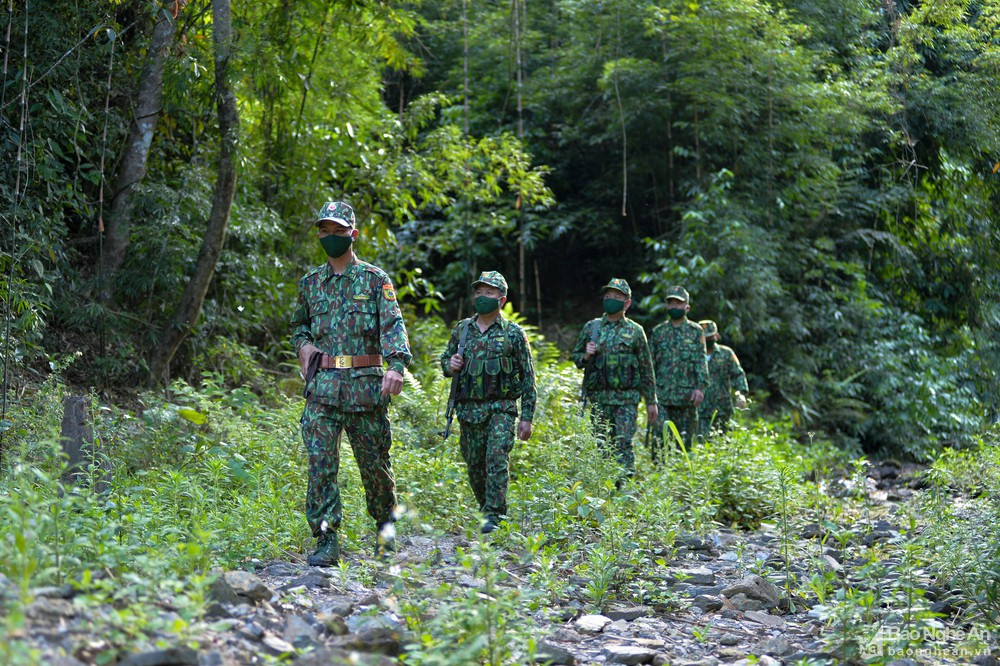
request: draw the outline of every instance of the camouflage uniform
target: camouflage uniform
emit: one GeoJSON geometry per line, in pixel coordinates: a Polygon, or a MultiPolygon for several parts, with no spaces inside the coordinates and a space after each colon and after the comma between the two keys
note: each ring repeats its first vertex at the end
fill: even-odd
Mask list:
{"type": "MultiPolygon", "coordinates": [[[[657,394],[654,381],[652,359],[644,330],[640,325],[624,316],[617,320],[610,320],[606,314],[587,322],[581,331],[570,357],[577,366],[584,369],[589,363],[584,359],[587,343],[593,341],[595,326],[598,332],[597,343],[598,351],[590,360],[591,368],[586,372],[584,389],[591,406],[591,420],[596,433],[603,436],[605,452],[611,454],[629,478],[635,474],[635,464],[633,443],[640,397],[650,406],[657,404],[657,394]]],[[[631,299],[631,291],[625,279],[614,278],[601,290],[616,289],[631,299]]]]}
{"type": "MultiPolygon", "coordinates": [[[[650,343],[656,380],[656,389],[660,404],[659,417],[652,427],[651,455],[655,463],[663,446],[663,434],[666,421],[672,421],[682,435],[686,446],[690,448],[693,436],[698,431],[698,411],[691,401],[691,395],[694,390],[706,391],[708,383],[708,370],[705,356],[706,352],[702,328],[685,316],[676,327],[670,320],[657,325],[651,332],[650,343]]],[[[682,288],[673,286],[666,295],[688,302],[687,292],[682,288]]]]}
{"type": "MultiPolygon", "coordinates": [[[[507,512],[506,498],[509,478],[509,456],[514,444],[515,428],[518,413],[517,400],[521,399],[520,420],[532,422],[536,403],[535,377],[530,349],[525,333],[517,324],[499,315],[485,332],[479,331],[477,315],[459,322],[451,333],[448,344],[440,359],[444,376],[451,377],[450,358],[457,353],[462,330],[467,326],[463,368],[459,371],[456,400],[456,412],[461,425],[460,449],[467,468],[470,485],[481,510],[488,520],[498,522],[507,512]]],[[[474,285],[481,283],[498,287],[505,295],[507,286],[503,276],[494,271],[483,272],[474,285]]]]}
{"type": "MultiPolygon", "coordinates": [[[[709,385],[703,402],[699,407],[699,421],[701,434],[707,434],[713,427],[724,432],[728,429],[734,410],[733,391],[748,393],[748,386],[746,376],[734,351],[729,347],[716,343],[708,357],[709,385]]],[[[718,331],[716,324],[709,320],[699,322],[705,332],[706,338],[716,335],[718,331]]]]}
{"type": "MultiPolygon", "coordinates": [[[[387,411],[389,398],[381,395],[383,367],[370,367],[319,369],[306,385],[307,402],[301,420],[302,435],[309,458],[309,476],[306,503],[306,517],[314,535],[337,530],[341,524],[342,510],[338,479],[341,431],[346,431],[357,461],[365,493],[368,513],[378,524],[392,521],[396,501],[394,480],[390,458],[391,432],[387,411]]],[[[297,350],[309,342],[328,356],[381,355],[392,369],[402,374],[411,359],[407,336],[393,286],[387,274],[371,264],[355,259],[343,274],[335,274],[331,265],[326,263],[308,272],[299,282],[297,306],[290,320],[294,328],[292,340],[297,350]]]]}

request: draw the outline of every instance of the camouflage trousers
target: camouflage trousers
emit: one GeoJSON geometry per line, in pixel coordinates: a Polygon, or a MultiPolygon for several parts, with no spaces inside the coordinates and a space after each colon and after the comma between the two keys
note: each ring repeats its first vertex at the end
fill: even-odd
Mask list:
{"type": "Polygon", "coordinates": [[[699,435],[707,436],[711,430],[715,429],[724,433],[728,431],[732,421],[733,411],[725,411],[722,409],[712,408],[711,410],[703,409],[699,409],[698,420],[699,418],[699,435]]]}
{"type": "Polygon", "coordinates": [[[308,487],[306,501],[306,517],[314,536],[319,536],[325,521],[328,530],[338,530],[342,519],[341,495],[338,481],[341,432],[346,432],[359,468],[369,515],[378,523],[391,521],[396,503],[395,484],[389,453],[391,442],[391,428],[386,407],[377,407],[371,411],[357,412],[346,412],[308,400],[301,419],[302,434],[308,457],[308,487]]]}
{"type": "Polygon", "coordinates": [[[635,475],[635,461],[633,439],[636,429],[638,408],[637,404],[608,404],[596,403],[592,405],[591,420],[595,432],[600,438],[601,446],[606,456],[612,457],[623,470],[626,476],[631,477],[635,475]]]}
{"type": "MultiPolygon", "coordinates": [[[[658,419],[653,423],[650,445],[653,463],[659,462],[660,455],[664,455],[664,430],[667,421],[672,421],[683,439],[685,447],[690,451],[694,436],[698,431],[698,409],[693,406],[682,406],[660,405],[658,419]]],[[[667,435],[674,443],[672,432],[668,430],[667,435]]]]}
{"type": "Polygon", "coordinates": [[[460,450],[467,467],[469,482],[481,511],[488,517],[500,518],[506,515],[507,509],[506,499],[509,481],[509,457],[514,441],[516,416],[508,413],[492,413],[480,422],[461,421],[460,450]]]}

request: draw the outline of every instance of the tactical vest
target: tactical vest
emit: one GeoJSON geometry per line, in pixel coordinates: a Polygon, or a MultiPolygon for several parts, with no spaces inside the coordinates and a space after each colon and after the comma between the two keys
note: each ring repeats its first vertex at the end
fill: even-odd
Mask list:
{"type": "MultiPolygon", "coordinates": [[[[464,364],[459,376],[458,399],[463,401],[504,400],[515,400],[520,397],[521,378],[521,370],[515,356],[508,334],[505,330],[501,340],[490,339],[483,349],[482,339],[476,341],[475,349],[466,349],[464,364]]],[[[462,325],[475,325],[471,319],[462,325]]]]}
{"type": "MultiPolygon", "coordinates": [[[[634,328],[629,327],[624,329],[621,335],[615,335],[609,346],[606,342],[599,345],[598,352],[594,359],[594,368],[588,377],[587,390],[591,391],[624,390],[636,390],[640,388],[639,360],[634,350],[636,332],[634,328]]],[[[599,319],[591,326],[600,326],[599,319]]]]}

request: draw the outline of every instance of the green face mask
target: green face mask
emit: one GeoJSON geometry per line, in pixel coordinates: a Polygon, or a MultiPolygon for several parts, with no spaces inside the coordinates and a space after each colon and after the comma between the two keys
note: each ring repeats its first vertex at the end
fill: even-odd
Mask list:
{"type": "Polygon", "coordinates": [[[667,310],[668,316],[672,319],[680,319],[684,317],[687,311],[683,308],[669,308],[667,310]]]}
{"type": "Polygon", "coordinates": [[[320,238],[320,243],[327,255],[332,258],[338,258],[344,255],[351,247],[353,240],[350,236],[327,235],[320,238]]]}
{"type": "Polygon", "coordinates": [[[485,296],[476,296],[474,302],[476,312],[481,315],[485,315],[491,313],[499,308],[499,299],[485,296]]]}
{"type": "Polygon", "coordinates": [[[625,302],[617,299],[609,298],[603,298],[603,308],[605,313],[610,314],[615,314],[622,311],[625,305],[625,302]]]}

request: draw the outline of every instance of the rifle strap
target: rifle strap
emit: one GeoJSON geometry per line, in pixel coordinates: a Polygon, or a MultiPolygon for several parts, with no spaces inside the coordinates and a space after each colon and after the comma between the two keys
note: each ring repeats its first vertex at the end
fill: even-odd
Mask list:
{"type": "Polygon", "coordinates": [[[591,341],[596,345],[599,341],[600,327],[601,319],[594,319],[591,331],[591,341]]]}
{"type": "Polygon", "coordinates": [[[469,330],[472,324],[473,318],[470,317],[464,320],[463,324],[460,331],[457,354],[463,355],[469,330]]]}

